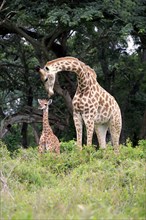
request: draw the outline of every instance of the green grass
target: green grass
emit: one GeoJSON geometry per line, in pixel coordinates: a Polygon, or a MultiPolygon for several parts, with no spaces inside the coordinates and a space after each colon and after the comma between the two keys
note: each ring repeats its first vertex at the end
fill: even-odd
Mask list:
{"type": "Polygon", "coordinates": [[[84,147],[81,152],[76,149],[74,141],[61,143],[61,155],[57,156],[54,154],[46,153],[42,156],[38,155],[37,149],[30,148],[27,150],[21,149],[11,155],[4,144],[0,141],[0,158],[1,162],[0,166],[5,184],[0,183],[1,197],[1,220],[47,220],[52,219],[56,220],[61,219],[71,220],[73,219],[77,220],[81,219],[92,220],[108,220],[112,219],[119,220],[139,220],[146,219],[145,168],[145,157],[146,141],[141,140],[136,148],[132,148],[130,142],[127,142],[126,146],[121,146],[120,155],[116,156],[113,151],[112,147],[109,146],[107,150],[100,150],[96,151],[94,147],[84,147]]]}

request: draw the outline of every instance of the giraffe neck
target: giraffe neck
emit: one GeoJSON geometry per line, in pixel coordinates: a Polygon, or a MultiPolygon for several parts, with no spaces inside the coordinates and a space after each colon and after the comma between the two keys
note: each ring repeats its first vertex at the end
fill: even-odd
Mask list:
{"type": "Polygon", "coordinates": [[[49,124],[48,115],[48,108],[44,110],[43,111],[43,132],[46,133],[50,132],[52,130],[49,124]]]}
{"type": "Polygon", "coordinates": [[[77,74],[78,84],[78,88],[80,91],[81,92],[88,89],[88,88],[91,89],[91,84],[96,81],[96,74],[93,69],[92,69],[84,63],[80,61],[76,58],[68,57],[64,57],[66,58],[59,58],[53,61],[48,62],[48,64],[50,64],[56,67],[58,71],[71,71],[76,73],[77,74]]]}

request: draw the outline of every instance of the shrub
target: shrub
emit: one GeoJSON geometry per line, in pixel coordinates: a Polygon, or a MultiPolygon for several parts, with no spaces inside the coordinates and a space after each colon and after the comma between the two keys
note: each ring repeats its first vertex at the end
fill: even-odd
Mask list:
{"type": "Polygon", "coordinates": [[[10,159],[10,153],[7,148],[6,144],[4,142],[3,143],[1,139],[0,142],[0,160],[5,161],[9,159],[10,159]]]}
{"type": "Polygon", "coordinates": [[[22,149],[17,150],[10,158],[9,152],[4,144],[0,141],[0,155],[2,160],[1,169],[7,181],[9,193],[1,193],[1,210],[3,219],[89,219],[139,219],[141,220],[145,218],[145,167],[144,163],[145,159],[145,141],[141,139],[137,147],[133,148],[128,141],[126,145],[121,145],[120,154],[116,156],[111,145],[105,150],[99,149],[97,152],[94,146],[84,146],[82,151],[77,149],[74,141],[64,142],[60,143],[62,147],[60,156],[49,152],[39,156],[37,149],[30,148],[26,150],[22,149]]]}

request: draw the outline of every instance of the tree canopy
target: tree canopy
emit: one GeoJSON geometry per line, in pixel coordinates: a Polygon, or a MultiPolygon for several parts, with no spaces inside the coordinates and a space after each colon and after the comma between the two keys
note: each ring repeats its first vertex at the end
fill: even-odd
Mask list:
{"type": "MultiPolygon", "coordinates": [[[[42,114],[38,109],[37,99],[43,97],[48,97],[38,75],[35,71],[35,65],[39,65],[43,66],[46,62],[55,58],[70,55],[78,58],[96,70],[98,82],[116,98],[121,108],[123,119],[123,126],[121,140],[125,141],[128,136],[134,141],[140,138],[146,138],[146,122],[145,118],[146,112],[146,26],[146,5],[145,0],[83,0],[61,0],[41,1],[37,0],[29,1],[16,0],[16,1],[5,0],[1,3],[0,10],[0,64],[1,68],[0,79],[0,112],[1,124],[0,137],[8,139],[18,137],[19,141],[25,147],[38,142],[42,114]],[[127,50],[129,36],[131,37],[135,48],[132,52],[127,50]]],[[[72,118],[72,108],[71,101],[76,89],[76,78],[74,74],[61,73],[58,77],[55,87],[55,93],[50,111],[49,119],[53,129],[60,139],[71,139],[75,138],[75,133],[72,118]]]]}

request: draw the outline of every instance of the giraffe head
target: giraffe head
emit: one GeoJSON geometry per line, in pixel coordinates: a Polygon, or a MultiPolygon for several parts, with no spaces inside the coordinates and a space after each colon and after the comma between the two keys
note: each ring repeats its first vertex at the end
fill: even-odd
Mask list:
{"type": "Polygon", "coordinates": [[[49,105],[52,103],[52,99],[47,100],[45,99],[38,99],[39,104],[39,106],[40,104],[39,109],[43,110],[47,110],[49,105]]]}
{"type": "Polygon", "coordinates": [[[51,97],[54,93],[53,89],[54,87],[56,76],[57,72],[59,71],[59,67],[52,64],[49,64],[49,62],[43,67],[45,68],[36,67],[36,69],[40,74],[42,82],[43,81],[45,88],[48,93],[48,96],[51,97]]]}

